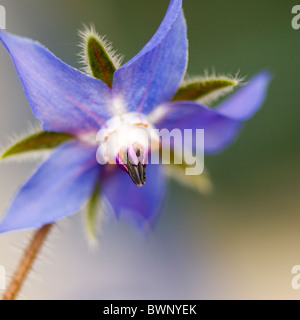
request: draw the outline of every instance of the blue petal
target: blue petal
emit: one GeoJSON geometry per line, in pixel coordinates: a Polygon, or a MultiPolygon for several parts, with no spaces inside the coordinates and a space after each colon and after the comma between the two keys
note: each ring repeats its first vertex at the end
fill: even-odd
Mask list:
{"type": "Polygon", "coordinates": [[[170,130],[177,128],[183,132],[184,129],[193,129],[193,138],[188,146],[194,150],[197,149],[196,141],[195,136],[196,129],[204,129],[204,142],[205,152],[212,153],[218,152],[224,148],[230,143],[232,142],[241,127],[241,122],[223,115],[212,109],[206,107],[194,102],[188,101],[179,101],[162,105],[157,111],[162,115],[154,122],[157,129],[166,129],[170,130]]]}
{"type": "Polygon", "coordinates": [[[153,37],[137,55],[122,67],[115,72],[113,83],[113,95],[122,97],[126,106],[129,111],[139,111],[147,114],[156,106],[163,102],[169,101],[175,93],[185,73],[187,61],[187,46],[186,24],[181,7],[182,5],[182,0],[171,0],[167,13],[161,25],[153,37]]]}
{"type": "Polygon", "coordinates": [[[266,94],[267,87],[269,83],[271,76],[267,71],[263,71],[252,78],[248,84],[215,109],[211,109],[194,102],[188,101],[181,101],[164,104],[157,109],[153,113],[157,128],[161,129],[165,128],[169,130],[177,128],[183,131],[185,129],[193,129],[194,133],[190,146],[193,150],[197,149],[195,135],[195,129],[204,129],[204,147],[206,153],[214,153],[219,152],[233,142],[242,127],[243,121],[250,117],[260,108],[264,101],[266,94]],[[154,115],[159,113],[159,118],[154,115]]]}
{"type": "Polygon", "coordinates": [[[82,131],[94,130],[98,130],[101,123],[110,116],[107,109],[110,99],[110,89],[103,83],[100,80],[89,77],[81,72],[67,65],[57,58],[43,46],[38,43],[28,39],[12,35],[0,30],[0,40],[7,49],[11,57],[34,115],[43,122],[43,129],[50,131],[67,132],[72,134],[76,134],[82,131]]]}
{"type": "Polygon", "coordinates": [[[136,186],[131,180],[127,173],[124,172],[118,168],[107,179],[102,186],[102,193],[117,216],[124,215],[136,221],[139,225],[143,225],[151,228],[155,223],[161,210],[161,207],[165,196],[166,182],[162,167],[159,165],[152,165],[148,164],[146,168],[146,184],[141,187],[136,186]]]}
{"type": "Polygon", "coordinates": [[[265,100],[267,88],[271,78],[271,74],[267,71],[262,71],[253,77],[246,86],[242,88],[230,97],[217,107],[218,112],[237,120],[245,120],[251,117],[261,106],[265,100]]]}
{"type": "Polygon", "coordinates": [[[70,142],[56,149],[49,159],[44,162],[30,179],[20,190],[13,201],[0,225],[0,232],[5,232],[19,229],[32,228],[38,228],[45,224],[51,223],[65,216],[78,211],[88,197],[92,192],[96,181],[99,177],[100,171],[100,167],[96,160],[96,152],[95,148],[88,147],[77,142],[70,142]]]}

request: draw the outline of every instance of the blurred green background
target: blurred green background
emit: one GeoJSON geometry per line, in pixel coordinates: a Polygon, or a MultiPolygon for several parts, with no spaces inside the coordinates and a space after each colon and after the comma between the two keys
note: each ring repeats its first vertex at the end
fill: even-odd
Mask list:
{"type": "MultiPolygon", "coordinates": [[[[183,5],[187,21],[190,48],[188,74],[197,75],[213,68],[219,73],[235,73],[240,69],[240,75],[250,77],[265,67],[273,72],[273,78],[264,107],[247,123],[238,140],[220,155],[205,157],[205,165],[212,177],[214,188],[212,195],[205,197],[171,182],[166,205],[157,229],[149,238],[139,234],[133,227],[117,221],[104,221],[97,249],[91,251],[84,237],[81,214],[74,215],[59,224],[25,286],[20,298],[41,299],[79,298],[100,299],[185,299],[245,299],[300,299],[300,292],[291,287],[292,267],[300,263],[300,212],[299,187],[300,175],[299,165],[300,75],[299,71],[300,31],[291,28],[291,9],[298,2],[285,0],[185,0],[183,5]]],[[[0,0],[7,10],[7,31],[39,40],[64,61],[78,68],[77,30],[85,23],[93,22],[100,34],[108,36],[119,53],[125,54],[125,62],[139,51],[155,32],[166,11],[168,0],[88,0],[84,1],[64,0],[41,1],[33,0],[0,0]]],[[[31,112],[14,69],[6,52],[1,45],[0,55],[0,145],[7,145],[10,137],[27,131],[31,124],[37,124],[31,112]]],[[[4,211],[17,187],[33,170],[35,163],[9,163],[0,166],[0,214],[4,211]]],[[[15,249],[26,244],[29,232],[18,232],[0,236],[0,264],[5,266],[9,275],[15,267],[19,254],[15,249]]]]}

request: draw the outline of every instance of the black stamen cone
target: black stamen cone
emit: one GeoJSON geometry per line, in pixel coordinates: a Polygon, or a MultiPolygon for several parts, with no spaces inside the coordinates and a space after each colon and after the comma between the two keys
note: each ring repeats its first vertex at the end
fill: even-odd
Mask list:
{"type": "Polygon", "coordinates": [[[133,182],[138,186],[141,186],[145,184],[146,183],[145,172],[145,165],[141,164],[141,162],[139,162],[137,166],[128,161],[127,165],[128,173],[133,182]]]}

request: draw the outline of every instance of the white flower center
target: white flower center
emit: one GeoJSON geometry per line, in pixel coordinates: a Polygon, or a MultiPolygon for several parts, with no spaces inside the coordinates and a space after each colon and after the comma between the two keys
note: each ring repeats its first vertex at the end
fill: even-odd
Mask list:
{"type": "Polygon", "coordinates": [[[125,113],[127,114],[118,115],[113,117],[106,122],[104,128],[99,131],[97,135],[97,141],[100,145],[97,154],[97,161],[102,164],[108,163],[113,164],[117,163],[120,164],[127,164],[127,154],[133,165],[138,165],[139,162],[146,163],[147,158],[150,148],[153,147],[157,148],[159,139],[155,132],[153,126],[147,119],[145,115],[138,113],[125,113]]]}

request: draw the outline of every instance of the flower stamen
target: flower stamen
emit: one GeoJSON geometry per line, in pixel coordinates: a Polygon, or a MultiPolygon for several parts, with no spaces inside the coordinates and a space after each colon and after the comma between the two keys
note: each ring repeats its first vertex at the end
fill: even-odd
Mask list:
{"type": "Polygon", "coordinates": [[[129,148],[126,152],[120,153],[119,154],[116,160],[117,163],[122,170],[128,173],[131,179],[137,186],[141,186],[145,184],[146,182],[146,176],[145,172],[146,164],[146,158],[142,147],[136,147],[138,148],[131,147],[133,148],[129,148]]]}

